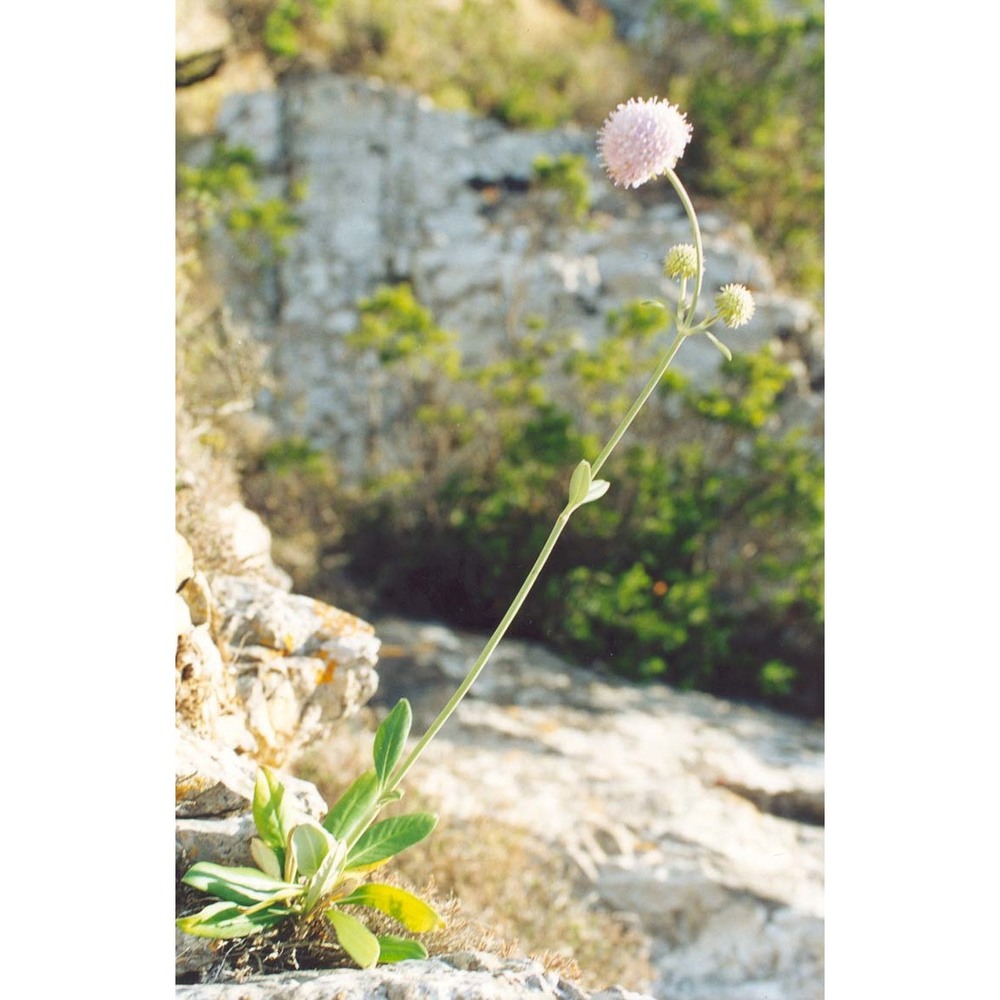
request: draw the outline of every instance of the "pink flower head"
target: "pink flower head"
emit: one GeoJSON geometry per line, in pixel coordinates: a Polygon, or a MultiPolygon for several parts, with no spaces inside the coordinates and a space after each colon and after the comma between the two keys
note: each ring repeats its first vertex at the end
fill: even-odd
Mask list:
{"type": "Polygon", "coordinates": [[[655,97],[649,100],[630,98],[627,103],[618,105],[605,121],[597,140],[599,155],[609,176],[616,184],[635,188],[673,167],[682,155],[691,137],[692,127],[677,107],[655,97]]]}

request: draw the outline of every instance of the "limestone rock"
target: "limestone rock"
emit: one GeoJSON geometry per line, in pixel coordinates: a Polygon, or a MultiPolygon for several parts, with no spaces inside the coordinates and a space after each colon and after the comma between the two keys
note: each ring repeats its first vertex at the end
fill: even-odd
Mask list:
{"type": "Polygon", "coordinates": [[[177,0],[175,8],[175,53],[178,60],[185,59],[206,52],[224,48],[232,39],[232,30],[224,15],[221,4],[210,0],[177,0]]]}
{"type": "MultiPolygon", "coordinates": [[[[178,731],[175,761],[177,772],[176,795],[176,814],[183,817],[212,817],[250,810],[257,767],[255,762],[213,742],[182,729],[178,731]]],[[[305,817],[320,818],[326,813],[326,805],[313,784],[286,775],[281,777],[288,793],[294,798],[297,808],[305,817]]]]}
{"type": "Polygon", "coordinates": [[[232,42],[232,30],[224,15],[221,4],[206,0],[178,0],[175,9],[176,24],[175,37],[176,67],[176,83],[178,87],[191,85],[207,78],[215,73],[222,64],[226,49],[232,42]]]}
{"type": "Polygon", "coordinates": [[[309,743],[329,733],[332,722],[354,714],[374,694],[378,681],[375,669],[380,644],[371,625],[350,614],[303,595],[288,594],[278,588],[250,578],[214,575],[211,582],[216,602],[220,641],[228,652],[235,689],[257,747],[255,755],[260,762],[280,764],[292,758],[309,743]]]}
{"type": "Polygon", "coordinates": [[[258,515],[239,503],[234,503],[218,510],[219,529],[226,535],[234,557],[239,562],[242,572],[260,577],[286,591],[291,590],[291,579],[289,575],[274,565],[271,559],[271,533],[258,515]]]}
{"type": "MultiPolygon", "coordinates": [[[[370,625],[345,612],[253,577],[214,576],[211,582],[195,568],[188,544],[178,534],[178,634],[175,701],[178,721],[203,737],[212,737],[230,748],[252,753],[259,762],[280,765],[290,760],[309,743],[327,734],[335,720],[356,713],[375,692],[378,680],[375,668],[379,645],[370,625]]],[[[261,571],[269,564],[270,534],[256,516],[238,505],[232,523],[244,525],[247,541],[241,552],[261,571]]]]}
{"type": "MultiPolygon", "coordinates": [[[[250,866],[254,864],[249,849],[250,841],[256,834],[252,815],[245,813],[219,818],[178,818],[175,824],[175,865],[179,876],[197,861],[206,861],[236,867],[250,866]]],[[[213,901],[206,898],[206,903],[213,901]]]]}
{"type": "Polygon", "coordinates": [[[187,580],[194,576],[194,557],[191,547],[187,541],[179,532],[175,532],[176,540],[176,580],[175,589],[179,591],[187,580]]]}
{"type": "Polygon", "coordinates": [[[188,608],[189,617],[193,627],[210,623],[212,598],[207,579],[203,573],[198,572],[186,580],[179,593],[188,608]]]}
{"type": "MultiPolygon", "coordinates": [[[[250,758],[239,755],[215,741],[202,738],[183,728],[178,731],[175,757],[176,865],[180,874],[196,861],[202,860],[234,866],[253,865],[248,845],[256,832],[251,809],[257,763],[250,758]]],[[[312,783],[282,774],[281,779],[302,817],[321,820],[328,807],[312,783]]]]}
{"type": "MultiPolygon", "coordinates": [[[[516,131],[471,115],[437,110],[417,95],[359,79],[317,75],[284,83],[279,91],[230,96],[217,123],[225,142],[252,147],[276,193],[288,192],[294,178],[308,180],[308,194],[295,208],[302,223],[262,300],[261,282],[247,283],[220,258],[220,278],[234,312],[270,350],[270,366],[280,378],[267,406],[281,433],[302,435],[335,451],[346,476],[359,476],[365,468],[364,440],[373,389],[371,367],[347,350],[342,339],[357,323],[357,302],[381,284],[407,280],[441,326],[459,333],[466,356],[482,361],[530,315],[556,330],[575,330],[591,346],[604,337],[607,313],[633,298],[675,297],[677,288],[662,275],[661,262],[669,245],[692,240],[685,213],[664,183],[661,202],[644,209],[637,198],[613,188],[598,168],[593,135],[574,130],[516,131]],[[532,186],[532,163],[538,155],[581,154],[589,165],[594,210],[587,226],[552,219],[551,193],[532,186]]],[[[771,343],[784,360],[802,360],[810,369],[800,393],[817,396],[821,320],[815,306],[783,295],[745,227],[713,212],[701,216],[707,266],[704,308],[711,307],[712,290],[729,281],[755,284],[759,301],[755,318],[731,338],[733,350],[747,351],[771,343]]],[[[703,385],[717,381],[720,356],[706,338],[690,338],[675,365],[703,385]]],[[[798,419],[811,420],[820,406],[788,411],[798,419]]],[[[385,398],[381,419],[391,418],[393,400],[385,398]]]]}
{"type": "Polygon", "coordinates": [[[539,962],[523,959],[502,959],[483,953],[459,953],[422,961],[410,961],[363,970],[305,971],[257,978],[238,984],[202,984],[177,986],[176,1000],[331,1000],[372,1000],[377,997],[389,997],[398,1000],[515,1000],[527,997],[551,998],[555,1000],[654,1000],[647,996],[614,987],[592,994],[551,972],[547,972],[539,962]]]}
{"type": "Polygon", "coordinates": [[[177,634],[180,637],[190,632],[193,626],[190,611],[187,604],[181,595],[177,594],[175,597],[175,610],[177,634]]]}
{"type": "MultiPolygon", "coordinates": [[[[607,906],[634,915],[649,938],[657,980],[647,987],[655,996],[726,1000],[768,996],[771,1000],[820,1000],[823,980],[823,731],[818,725],[696,693],[677,692],[660,685],[640,686],[582,671],[535,644],[505,639],[474,688],[407,778],[452,818],[487,816],[528,829],[572,857],[607,906]]],[[[411,699],[417,732],[432,719],[483,646],[484,638],[387,618],[377,628],[392,656],[381,661],[382,697],[389,703],[404,695],[411,699]]]]}

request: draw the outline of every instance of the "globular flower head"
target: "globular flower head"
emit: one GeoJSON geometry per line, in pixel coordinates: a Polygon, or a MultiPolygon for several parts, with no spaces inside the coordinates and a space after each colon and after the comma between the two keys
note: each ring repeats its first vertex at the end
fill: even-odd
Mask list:
{"type": "Polygon", "coordinates": [[[716,296],[715,303],[721,317],[728,327],[735,328],[746,324],[754,316],[755,304],[752,294],[744,285],[731,283],[724,286],[716,296]]]}
{"type": "Polygon", "coordinates": [[[627,103],[618,105],[605,121],[597,140],[600,158],[615,185],[634,188],[674,167],[691,138],[692,127],[677,107],[655,97],[649,100],[630,98],[627,103]]]}
{"type": "Polygon", "coordinates": [[[667,277],[676,278],[693,278],[697,276],[699,265],[696,248],[690,244],[679,244],[671,247],[666,256],[664,263],[664,272],[667,277]]]}

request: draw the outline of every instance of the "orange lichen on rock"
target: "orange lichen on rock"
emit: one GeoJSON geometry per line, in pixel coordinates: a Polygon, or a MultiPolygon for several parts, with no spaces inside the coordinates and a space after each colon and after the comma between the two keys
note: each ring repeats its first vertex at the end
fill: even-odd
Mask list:
{"type": "Polygon", "coordinates": [[[316,671],[316,683],[319,685],[331,682],[339,665],[339,661],[327,652],[321,649],[317,651],[313,654],[314,658],[321,660],[324,664],[324,669],[316,671]]]}
{"type": "Polygon", "coordinates": [[[326,628],[335,635],[342,635],[360,632],[368,635],[374,634],[374,627],[369,623],[349,613],[336,608],[321,601],[314,600],[314,609],[326,628]]]}

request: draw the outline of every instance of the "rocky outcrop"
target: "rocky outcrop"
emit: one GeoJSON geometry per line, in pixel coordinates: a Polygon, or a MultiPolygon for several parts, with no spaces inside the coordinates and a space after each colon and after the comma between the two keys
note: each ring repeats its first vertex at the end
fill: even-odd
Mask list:
{"type": "Polygon", "coordinates": [[[501,959],[485,953],[465,952],[424,961],[410,961],[365,971],[343,969],[326,972],[299,972],[272,976],[239,984],[203,984],[177,987],[177,1000],[330,1000],[369,1000],[384,997],[400,1000],[512,1000],[529,997],[556,1000],[654,1000],[647,996],[616,987],[590,994],[554,973],[548,972],[538,962],[520,959],[501,959]]]}
{"type": "MultiPolygon", "coordinates": [[[[263,523],[243,507],[228,513],[227,550],[254,567],[257,578],[199,572],[189,543],[177,534],[176,580],[178,629],[175,698],[177,721],[175,804],[175,864],[178,877],[199,859],[234,866],[252,865],[248,844],[255,833],[251,807],[258,764],[284,765],[308,744],[329,734],[337,720],[354,715],[374,693],[378,680],[375,667],[379,645],[371,625],[343,611],[301,595],[292,594],[259,578],[281,576],[270,562],[270,537],[263,523]]],[[[219,943],[186,935],[176,931],[176,967],[178,975],[198,973],[218,960],[219,943]]],[[[281,776],[300,814],[320,820],[328,807],[312,784],[281,776]]]]}
{"type": "MultiPolygon", "coordinates": [[[[197,735],[218,741],[221,746],[251,754],[257,762],[278,765],[291,761],[308,744],[329,734],[333,723],[356,712],[375,692],[378,680],[375,670],[379,645],[372,626],[353,615],[306,596],[290,594],[260,579],[197,572],[188,544],[178,534],[178,634],[175,699],[178,722],[197,735]]],[[[234,525],[242,524],[247,518],[233,515],[234,525]]]]}
{"type": "MultiPolygon", "coordinates": [[[[572,858],[606,906],[637,916],[652,945],[651,957],[659,978],[649,989],[659,999],[730,1000],[766,996],[771,1000],[819,1000],[823,991],[823,727],[696,693],[680,693],[660,685],[642,687],[578,670],[538,645],[506,639],[468,697],[409,776],[450,817],[489,817],[526,828],[572,858]]],[[[483,646],[483,639],[438,627],[387,619],[377,625],[388,655],[382,660],[383,700],[405,695],[413,702],[416,732],[431,721],[483,646]]]]}
{"type": "MultiPolygon", "coordinates": [[[[607,313],[633,299],[677,295],[660,268],[667,247],[692,239],[684,213],[666,182],[638,195],[614,189],[598,170],[593,135],[570,129],[542,132],[516,131],[468,114],[438,111],[416,95],[368,81],[332,76],[314,76],[285,83],[279,90],[230,96],[220,112],[219,133],[227,143],[251,147],[260,162],[266,194],[288,196],[297,181],[305,181],[309,193],[294,208],[303,225],[268,280],[244,281],[222,253],[218,272],[235,312],[268,347],[278,387],[267,404],[283,433],[303,435],[332,449],[347,474],[359,475],[364,463],[363,439],[373,378],[370,366],[346,350],[342,337],[357,324],[357,302],[382,283],[408,281],[442,327],[458,332],[466,356],[481,360],[530,319],[554,330],[574,330],[590,345],[604,336],[607,313]],[[536,156],[580,153],[589,165],[593,204],[588,220],[578,224],[561,217],[550,192],[532,183],[536,156]]],[[[707,263],[707,305],[718,285],[731,281],[754,284],[758,310],[752,322],[732,337],[734,350],[747,351],[769,342],[799,375],[795,420],[816,427],[821,411],[822,339],[820,320],[814,306],[779,293],[766,260],[757,252],[746,228],[709,211],[701,214],[707,263]]],[[[716,378],[720,358],[706,338],[693,338],[680,353],[676,366],[704,383],[716,378]]]]}
{"type": "Polygon", "coordinates": [[[176,21],[175,42],[176,64],[176,83],[178,87],[191,85],[212,76],[222,64],[226,50],[233,40],[232,28],[226,20],[222,4],[211,0],[177,0],[175,11],[176,21]]]}
{"type": "MultiPolygon", "coordinates": [[[[660,1000],[735,1000],[766,996],[773,1000],[820,1000],[823,974],[823,732],[820,726],[702,695],[634,685],[575,668],[538,645],[507,639],[456,714],[430,746],[406,780],[452,821],[489,817],[525,830],[577,865],[591,898],[636,922],[648,940],[656,979],[652,984],[632,983],[660,1000]]],[[[180,987],[184,997],[312,997],[310,990],[331,990],[345,996],[515,997],[528,995],[586,997],[579,989],[533,968],[486,958],[473,978],[455,977],[441,960],[366,972],[298,973],[255,983],[180,987]]],[[[245,865],[254,822],[249,811],[255,761],[182,727],[177,748],[177,873],[198,859],[245,865]]],[[[298,657],[330,663],[376,645],[368,625],[337,632],[316,602],[257,583],[223,577],[212,580],[213,605],[238,647],[271,651],[256,664],[298,657]]],[[[390,618],[379,623],[384,705],[405,694],[412,701],[416,735],[429,724],[482,646],[482,638],[390,618]]],[[[191,976],[218,963],[218,944],[178,935],[178,973],[191,976]]],[[[320,819],[327,807],[311,784],[288,780],[301,812],[320,819]]],[[[224,663],[218,676],[232,677],[224,663]]]]}

